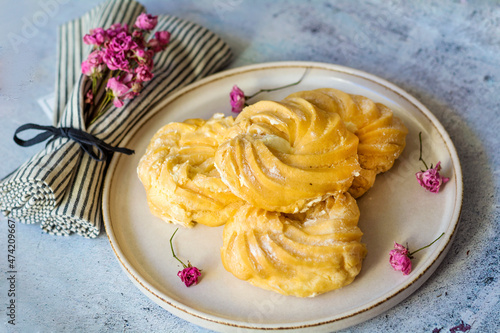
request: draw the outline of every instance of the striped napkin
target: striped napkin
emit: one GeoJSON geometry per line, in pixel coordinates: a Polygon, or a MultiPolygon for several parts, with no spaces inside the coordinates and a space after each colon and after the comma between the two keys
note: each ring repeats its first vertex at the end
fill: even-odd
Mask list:
{"type": "MultiPolygon", "coordinates": [[[[220,38],[205,28],[177,17],[166,15],[158,17],[158,24],[152,32],[168,30],[171,34],[170,42],[166,50],[155,55],[154,77],[135,99],[127,101],[122,108],[111,107],[89,127],[85,125],[86,116],[83,112],[84,94],[90,87],[89,79],[81,74],[81,63],[91,51],[91,46],[84,44],[81,38],[93,28],[100,27],[108,28],[112,23],[126,23],[132,26],[137,16],[146,9],[138,3],[130,0],[110,0],[95,8],[80,18],[59,27],[59,39],[54,118],[54,126],[81,129],[116,147],[131,128],[147,113],[157,107],[158,103],[173,91],[219,70],[225,66],[231,57],[231,50],[220,38]]],[[[1,181],[0,186],[0,210],[8,217],[26,223],[41,223],[42,230],[50,234],[67,235],[73,233],[92,238],[99,234],[102,223],[102,209],[101,204],[103,183],[108,163],[96,161],[83,152],[78,143],[65,138],[58,138],[49,142],[45,148],[1,181]]]]}

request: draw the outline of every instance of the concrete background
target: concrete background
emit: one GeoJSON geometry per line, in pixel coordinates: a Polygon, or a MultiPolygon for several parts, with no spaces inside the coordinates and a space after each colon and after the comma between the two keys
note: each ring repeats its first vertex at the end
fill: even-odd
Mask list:
{"type": "MultiPolygon", "coordinates": [[[[308,60],[340,64],[369,72],[391,81],[413,95],[431,110],[443,124],[457,147],[464,174],[464,197],[462,219],[452,248],[437,271],[418,291],[394,308],[373,319],[342,332],[430,332],[436,327],[445,332],[462,321],[473,326],[471,332],[499,332],[500,326],[499,240],[499,223],[500,155],[499,151],[500,109],[500,6],[498,1],[263,1],[236,0],[192,1],[142,1],[150,13],[176,15],[205,26],[218,34],[231,45],[235,56],[230,67],[280,60],[308,60]]],[[[8,284],[6,275],[0,275],[0,331],[19,332],[84,332],[122,331],[203,332],[207,331],[172,315],[152,302],[135,287],[122,271],[104,233],[92,241],[76,236],[63,238],[43,234],[37,225],[16,225],[16,262],[18,269],[16,288],[16,326],[8,325],[6,313],[8,284]]],[[[11,140],[16,127],[28,122],[51,124],[36,102],[38,98],[53,92],[56,60],[56,27],[94,7],[101,1],[35,0],[1,1],[0,6],[0,175],[4,176],[37,152],[40,147],[20,148],[11,140]],[[31,24],[35,29],[25,28],[31,24]]],[[[7,271],[7,219],[1,216],[0,223],[0,271],[7,271]]]]}

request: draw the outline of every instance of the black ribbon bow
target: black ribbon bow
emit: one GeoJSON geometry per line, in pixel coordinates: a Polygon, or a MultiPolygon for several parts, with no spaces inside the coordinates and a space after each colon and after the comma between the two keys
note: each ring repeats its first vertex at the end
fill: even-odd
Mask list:
{"type": "Polygon", "coordinates": [[[44,141],[50,138],[53,140],[60,137],[69,139],[77,142],[84,151],[93,159],[99,161],[104,161],[114,152],[122,153],[129,155],[134,154],[134,150],[121,147],[115,147],[110,145],[85,131],[69,127],[42,126],[35,124],[29,123],[21,126],[14,132],[14,141],[19,145],[25,147],[31,146],[44,141]],[[41,130],[45,130],[45,131],[28,140],[22,140],[16,135],[19,133],[30,129],[41,130]],[[95,147],[98,151],[98,155],[94,150],[95,147]]]}

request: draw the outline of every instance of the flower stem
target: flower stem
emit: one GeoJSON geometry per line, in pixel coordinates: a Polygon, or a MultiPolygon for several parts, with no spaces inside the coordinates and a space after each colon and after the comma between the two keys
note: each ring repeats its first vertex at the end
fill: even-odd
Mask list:
{"type": "MultiPolygon", "coordinates": [[[[89,125],[93,124],[104,112],[106,109],[107,105],[111,99],[108,93],[106,93],[106,95],[99,108],[97,112],[94,109],[91,115],[91,121],[89,125]]],[[[92,79],[92,83],[93,95],[97,97],[97,80],[94,76],[92,79]],[[94,88],[95,86],[95,90],[94,92],[94,88]]],[[[106,75],[106,77],[103,82],[106,83],[113,75],[112,71],[109,71],[106,75]]]]}
{"type": "Polygon", "coordinates": [[[283,86],[277,88],[267,89],[262,89],[252,95],[248,96],[245,96],[245,99],[250,99],[263,92],[270,92],[286,88],[297,85],[303,80],[305,76],[308,71],[308,69],[306,69],[303,74],[301,78],[297,81],[293,83],[283,86]]]}
{"type": "Polygon", "coordinates": [[[97,92],[96,89],[97,91],[97,80],[95,76],[92,76],[92,92],[93,96],[95,96],[97,92]]]}
{"type": "Polygon", "coordinates": [[[420,148],[420,155],[419,160],[422,161],[427,171],[429,169],[425,161],[423,160],[422,155],[422,140],[421,136],[422,132],[419,132],[419,136],[420,148]]]}
{"type": "Polygon", "coordinates": [[[170,245],[173,257],[180,262],[183,266],[183,268],[187,268],[187,264],[186,266],[175,254],[172,243],[173,238],[178,230],[178,227],[172,235],[170,239],[170,245]]]}
{"type": "Polygon", "coordinates": [[[431,246],[433,244],[438,240],[444,235],[444,231],[439,237],[429,244],[417,250],[410,253],[409,252],[409,257],[410,257],[414,254],[420,251],[421,250],[431,246]]]}
{"type": "Polygon", "coordinates": [[[109,93],[107,93],[105,98],[101,105],[97,114],[91,121],[89,125],[91,125],[103,114],[106,109],[106,108],[112,97],[111,96],[109,93]]]}

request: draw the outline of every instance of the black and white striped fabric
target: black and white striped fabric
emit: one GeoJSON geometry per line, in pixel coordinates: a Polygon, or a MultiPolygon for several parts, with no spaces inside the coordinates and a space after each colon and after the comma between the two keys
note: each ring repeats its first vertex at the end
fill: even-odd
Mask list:
{"type": "MultiPolygon", "coordinates": [[[[89,86],[89,80],[81,74],[81,63],[91,51],[91,47],[82,43],[82,38],[91,28],[102,27],[106,28],[115,23],[126,23],[132,26],[137,16],[146,10],[139,3],[128,0],[112,0],[104,3],[80,18],[61,26],[59,30],[58,69],[56,87],[56,101],[53,124],[62,127],[71,127],[84,130],[116,147],[131,128],[147,113],[157,107],[158,103],[173,91],[221,69],[227,64],[231,57],[231,50],[220,38],[205,28],[182,19],[167,15],[158,17],[158,26],[151,32],[168,30],[171,34],[170,43],[166,50],[155,55],[154,77],[134,100],[129,101],[121,108],[112,107],[92,125],[86,127],[83,97],[89,86]]],[[[27,223],[41,223],[41,227],[47,234],[68,235],[74,232],[89,238],[98,236],[102,224],[101,197],[107,163],[95,161],[82,151],[78,144],[65,138],[58,138],[48,143],[45,148],[3,180],[0,186],[0,208],[6,216],[27,223]]]]}

